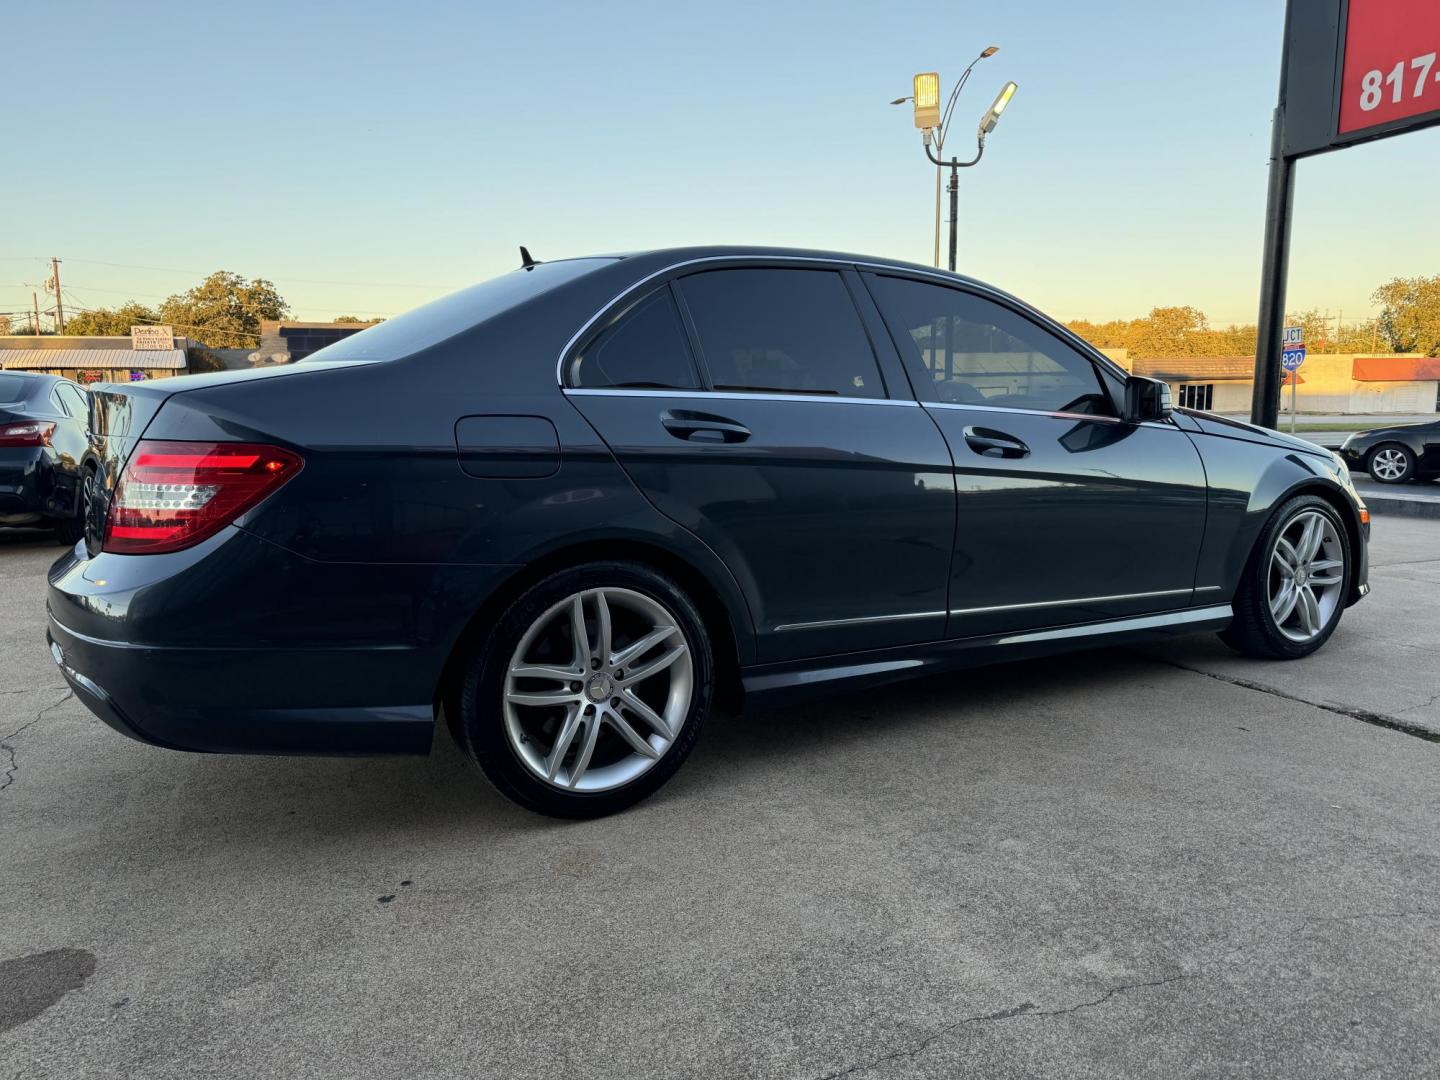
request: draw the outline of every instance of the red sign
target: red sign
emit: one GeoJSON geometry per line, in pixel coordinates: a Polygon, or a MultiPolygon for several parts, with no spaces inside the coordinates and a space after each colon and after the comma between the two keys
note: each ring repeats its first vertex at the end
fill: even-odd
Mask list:
{"type": "Polygon", "coordinates": [[[1345,134],[1440,110],[1440,3],[1435,0],[1349,0],[1338,131],[1345,134]]]}

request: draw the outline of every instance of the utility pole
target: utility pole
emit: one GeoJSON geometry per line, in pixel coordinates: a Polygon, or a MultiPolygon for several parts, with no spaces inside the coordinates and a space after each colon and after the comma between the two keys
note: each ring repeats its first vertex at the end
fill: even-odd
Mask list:
{"type": "Polygon", "coordinates": [[[63,304],[61,296],[61,285],[58,267],[60,262],[59,258],[51,257],[52,271],[50,282],[53,286],[56,308],[57,333],[64,335],[64,321],[63,304]]]}
{"type": "Polygon", "coordinates": [[[40,323],[38,303],[38,295],[32,290],[33,318],[34,333],[37,338],[40,336],[40,323]]]}

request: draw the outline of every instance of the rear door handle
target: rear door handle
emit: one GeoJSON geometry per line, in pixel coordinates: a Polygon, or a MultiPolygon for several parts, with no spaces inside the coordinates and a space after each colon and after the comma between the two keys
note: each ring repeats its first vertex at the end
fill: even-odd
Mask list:
{"type": "Polygon", "coordinates": [[[752,434],[748,428],[734,420],[701,412],[694,412],[686,410],[669,410],[661,414],[661,425],[674,437],[689,441],[701,442],[738,443],[747,440],[752,434]]]}
{"type": "Polygon", "coordinates": [[[983,427],[967,426],[964,430],[964,436],[971,449],[982,456],[1016,459],[1028,456],[1030,452],[1028,446],[1021,441],[1004,433],[983,427]]]}

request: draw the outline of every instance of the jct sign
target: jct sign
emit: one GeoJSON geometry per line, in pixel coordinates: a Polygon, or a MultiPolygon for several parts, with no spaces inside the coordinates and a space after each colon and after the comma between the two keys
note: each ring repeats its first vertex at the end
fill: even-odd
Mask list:
{"type": "Polygon", "coordinates": [[[1346,23],[1338,133],[1347,134],[1440,110],[1440,3],[1435,0],[1350,0],[1346,23]]]}

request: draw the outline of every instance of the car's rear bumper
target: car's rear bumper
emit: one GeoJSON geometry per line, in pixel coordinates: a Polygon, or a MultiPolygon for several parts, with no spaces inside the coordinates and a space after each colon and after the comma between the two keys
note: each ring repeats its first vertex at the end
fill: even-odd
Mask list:
{"type": "MultiPolygon", "coordinates": [[[[109,726],[138,741],[171,749],[219,753],[352,755],[429,753],[433,733],[433,710],[430,701],[415,705],[311,707],[233,703],[237,685],[292,678],[297,673],[283,668],[326,668],[336,657],[303,656],[291,665],[260,662],[252,654],[214,649],[160,648],[90,638],[64,626],[51,615],[46,636],[53,657],[78,699],[109,726]],[[208,688],[207,701],[189,705],[154,690],[198,680],[208,688]]],[[[365,657],[347,657],[345,663],[364,663],[365,657]]]]}
{"type": "Polygon", "coordinates": [[[43,515],[51,512],[46,500],[44,478],[42,474],[42,450],[27,448],[0,448],[0,517],[14,517],[24,515],[43,515]]]}
{"type": "Polygon", "coordinates": [[[428,753],[433,734],[434,704],[449,651],[504,567],[324,563],[302,558],[233,526],[192,549],[160,555],[87,554],[82,543],[51,567],[47,595],[48,637],[53,657],[81,701],[113,728],[133,738],[167,748],[224,753],[354,755],[428,753]]]}

